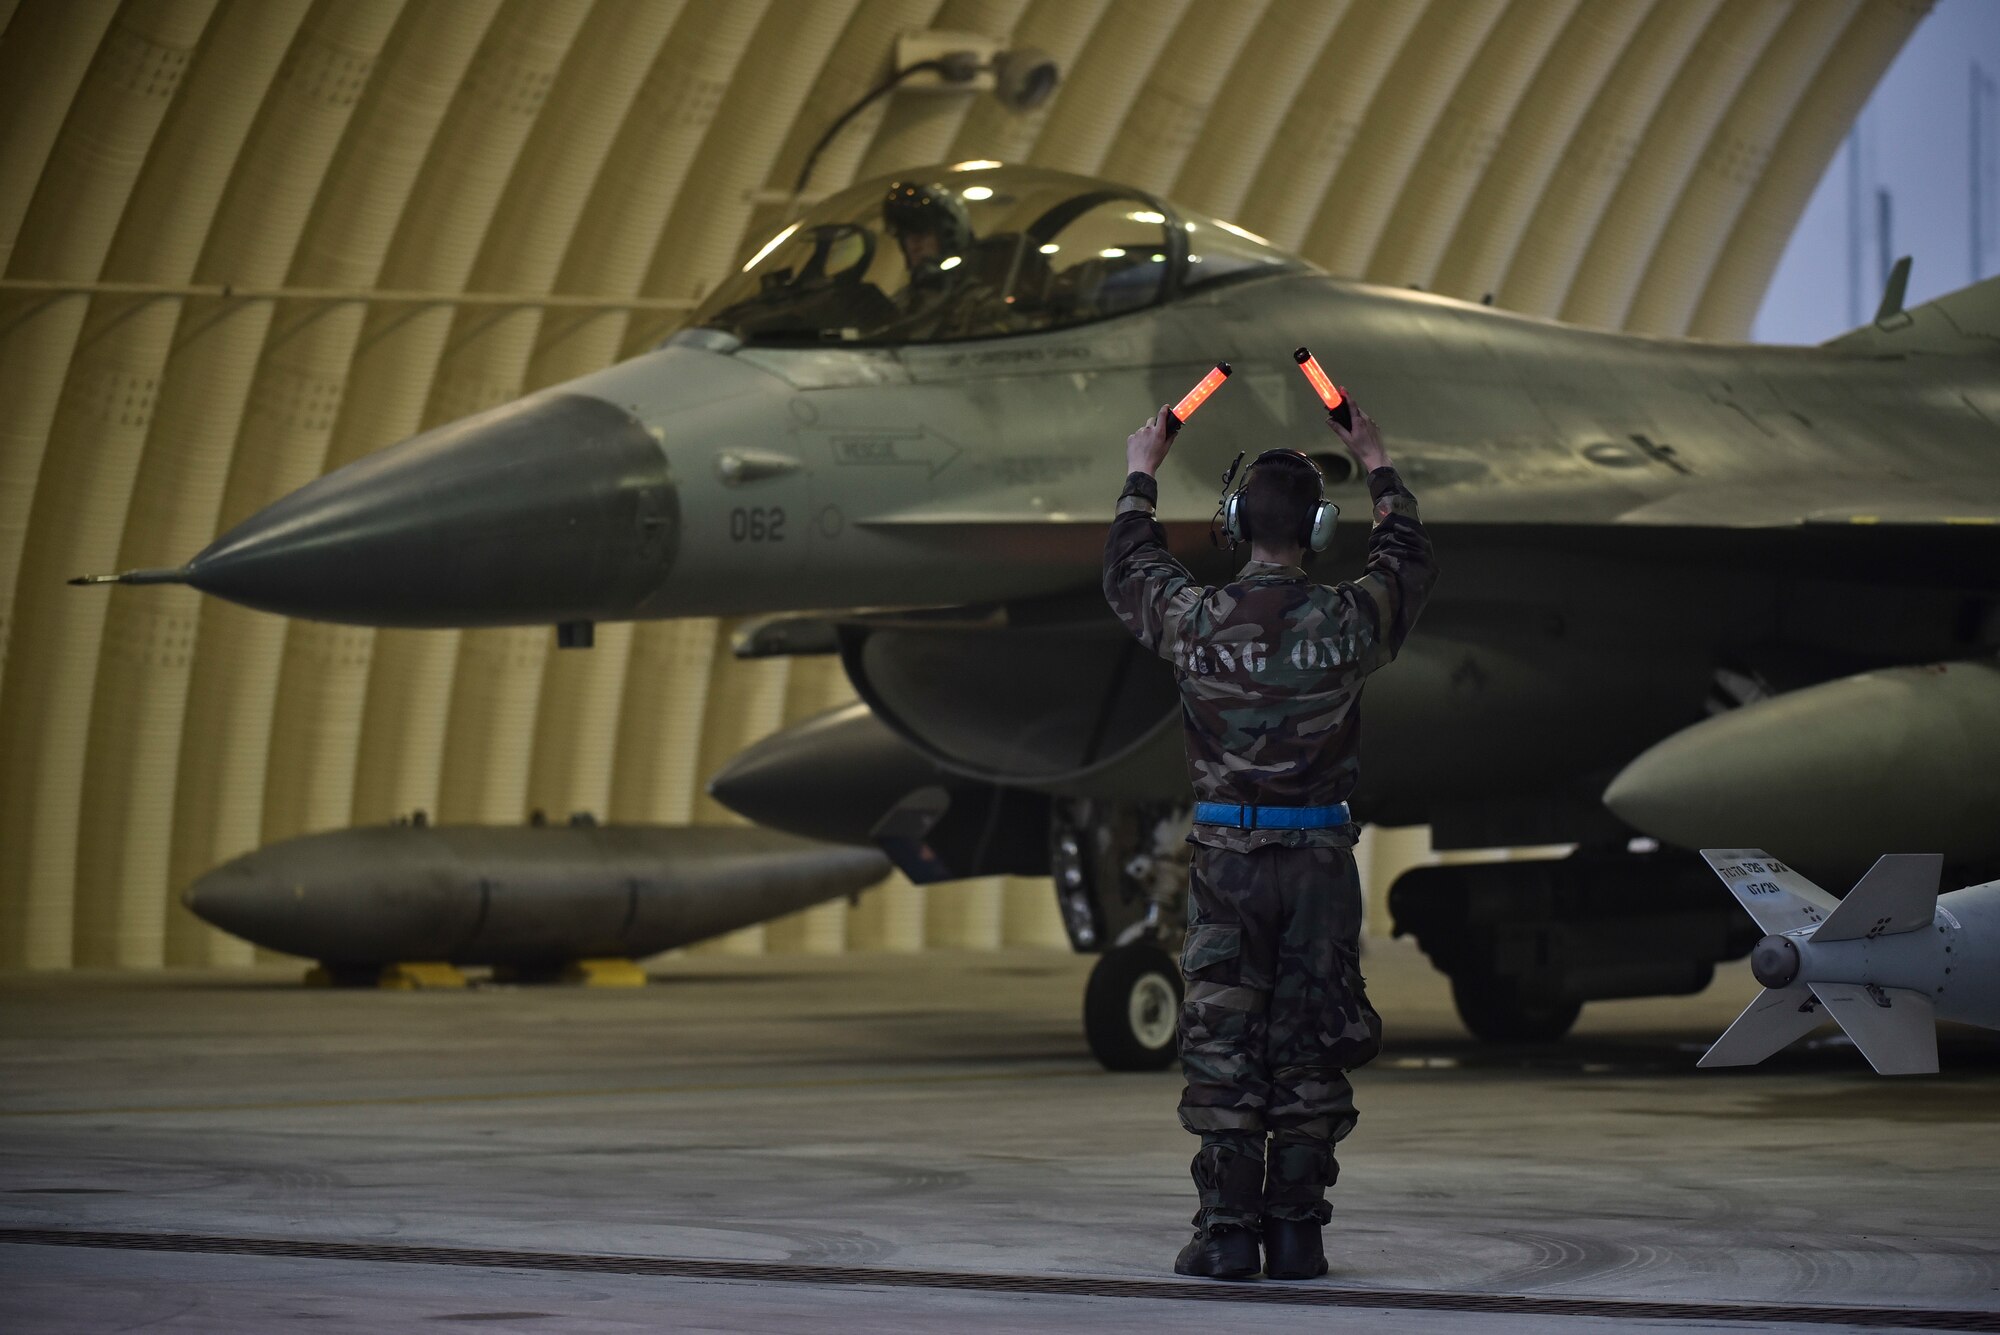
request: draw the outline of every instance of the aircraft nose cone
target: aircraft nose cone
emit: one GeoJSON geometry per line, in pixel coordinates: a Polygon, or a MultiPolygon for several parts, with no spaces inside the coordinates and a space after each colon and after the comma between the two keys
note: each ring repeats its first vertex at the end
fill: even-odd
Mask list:
{"type": "Polygon", "coordinates": [[[245,853],[196,878],[182,893],[182,903],[201,920],[264,948],[325,961],[348,962],[446,958],[475,929],[482,911],[478,878],[466,876],[449,849],[432,831],[384,826],[306,835],[245,853]]]}
{"type": "Polygon", "coordinates": [[[278,916],[278,895],[272,883],[248,859],[240,858],[210,870],[188,885],[181,894],[182,905],[206,923],[259,944],[267,944],[278,916]]]}
{"type": "Polygon", "coordinates": [[[624,617],[666,580],[680,537],[678,498],[663,446],[630,412],[591,395],[564,392],[537,396],[434,429],[327,475],[250,517],[199,553],[187,566],[187,582],[206,592],[266,611],[314,619],[372,625],[429,627],[534,624],[624,617]]]}
{"type": "Polygon", "coordinates": [[[1649,835],[1689,847],[1753,847],[1812,850],[1812,873],[1828,880],[1859,874],[1875,861],[1882,829],[1897,829],[1909,846],[1944,853],[1949,861],[1971,861],[1991,855],[1994,811],[2000,808],[2000,767],[1991,760],[2000,738],[2000,666],[1970,662],[1882,669],[1795,690],[1706,719],[1655,744],[1630,762],[1604,792],[1604,802],[1620,818],[1649,835]]]}

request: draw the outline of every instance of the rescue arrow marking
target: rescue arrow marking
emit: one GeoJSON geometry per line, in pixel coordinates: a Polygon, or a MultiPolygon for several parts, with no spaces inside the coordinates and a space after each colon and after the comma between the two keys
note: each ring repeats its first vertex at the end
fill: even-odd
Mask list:
{"type": "Polygon", "coordinates": [[[934,478],[954,461],[963,450],[956,442],[926,427],[914,429],[878,430],[863,429],[834,433],[829,436],[834,461],[837,466],[922,466],[928,469],[928,478],[934,478]]]}

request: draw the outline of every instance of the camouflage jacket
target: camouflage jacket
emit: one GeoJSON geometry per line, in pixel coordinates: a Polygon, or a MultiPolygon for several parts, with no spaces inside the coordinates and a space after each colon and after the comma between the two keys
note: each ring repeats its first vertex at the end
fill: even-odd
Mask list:
{"type": "MultiPolygon", "coordinates": [[[[1196,800],[1295,806],[1344,802],[1356,784],[1360,720],[1359,699],[1365,677],[1396,657],[1436,581],[1432,545],[1419,520],[1416,500],[1391,467],[1373,471],[1368,482],[1375,512],[1364,574],[1357,581],[1330,586],[1313,583],[1301,568],[1250,561],[1227,586],[1201,587],[1167,550],[1164,530],[1153,517],[1158,485],[1149,474],[1132,473],[1111,526],[1105,554],[1104,592],[1114,612],[1145,647],[1174,663],[1180,688],[1190,775],[1196,800]]],[[[1351,846],[1357,827],[1306,831],[1242,830],[1196,825],[1193,842],[1245,851],[1265,844],[1351,846]]]]}

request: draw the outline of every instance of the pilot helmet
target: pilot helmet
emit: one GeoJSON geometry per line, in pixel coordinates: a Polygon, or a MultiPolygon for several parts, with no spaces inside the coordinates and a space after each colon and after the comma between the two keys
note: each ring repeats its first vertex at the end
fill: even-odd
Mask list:
{"type": "Polygon", "coordinates": [[[898,180],[890,184],[883,206],[884,224],[898,238],[911,234],[931,234],[938,236],[941,256],[963,254],[973,239],[973,231],[965,208],[953,192],[938,183],[898,180]]]}

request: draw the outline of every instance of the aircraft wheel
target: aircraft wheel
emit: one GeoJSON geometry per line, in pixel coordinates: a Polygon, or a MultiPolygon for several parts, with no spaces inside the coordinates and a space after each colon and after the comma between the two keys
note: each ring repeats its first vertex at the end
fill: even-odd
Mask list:
{"type": "Polygon", "coordinates": [[[1176,1056],[1175,1036],[1183,987],[1178,967],[1166,953],[1153,944],[1141,942],[1115,948],[1101,956],[1088,979],[1084,1001],[1084,1029],[1092,1052],[1106,1069],[1117,1071],[1157,1070],[1166,1067],[1176,1056]]]}
{"type": "Polygon", "coordinates": [[[1480,1040],[1491,1043],[1547,1043],[1561,1039],[1571,1028],[1580,1014],[1582,1002],[1534,1000],[1522,996],[1516,985],[1486,977],[1454,976],[1451,981],[1455,1006],[1465,1026],[1480,1040]]]}

